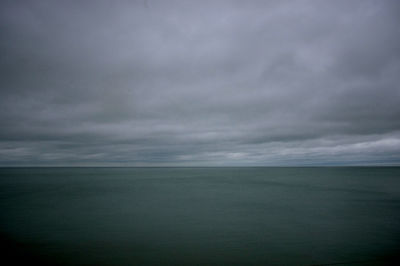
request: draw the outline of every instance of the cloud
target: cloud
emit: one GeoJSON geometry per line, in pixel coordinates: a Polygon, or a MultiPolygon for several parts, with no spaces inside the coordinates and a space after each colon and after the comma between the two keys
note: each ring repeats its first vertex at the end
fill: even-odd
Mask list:
{"type": "Polygon", "coordinates": [[[0,68],[3,74],[0,78],[0,165],[121,165],[128,166],[151,165],[276,165],[399,164],[400,116],[399,74],[400,69],[399,4],[395,1],[204,1],[147,1],[38,1],[3,1],[0,5],[0,47],[1,51],[0,68]]]}

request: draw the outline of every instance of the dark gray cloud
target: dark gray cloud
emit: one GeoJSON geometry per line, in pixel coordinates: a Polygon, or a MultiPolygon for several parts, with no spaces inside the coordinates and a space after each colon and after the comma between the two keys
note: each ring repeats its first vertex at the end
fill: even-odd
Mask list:
{"type": "Polygon", "coordinates": [[[2,1],[0,5],[0,90],[0,165],[121,165],[126,166],[171,165],[305,165],[400,164],[400,5],[396,1],[156,1],[2,1]]]}

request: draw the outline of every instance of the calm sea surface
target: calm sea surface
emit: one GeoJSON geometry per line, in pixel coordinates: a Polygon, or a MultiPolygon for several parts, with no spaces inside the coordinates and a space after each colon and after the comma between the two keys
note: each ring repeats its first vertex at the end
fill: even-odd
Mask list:
{"type": "Polygon", "coordinates": [[[333,264],[356,265],[384,265],[394,261],[400,250],[400,168],[340,167],[334,168],[4,168],[0,169],[0,231],[3,255],[17,262],[31,262],[35,260],[43,263],[67,265],[307,265],[333,264]]]}

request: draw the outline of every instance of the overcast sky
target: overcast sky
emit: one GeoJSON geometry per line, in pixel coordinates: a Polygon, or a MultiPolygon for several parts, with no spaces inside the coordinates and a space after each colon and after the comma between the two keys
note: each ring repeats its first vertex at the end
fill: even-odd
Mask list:
{"type": "Polygon", "coordinates": [[[400,165],[400,5],[398,1],[339,0],[325,1],[179,1],[164,0],[116,1],[29,1],[1,0],[0,8],[0,166],[62,166],[138,166],[355,165],[400,165]]]}

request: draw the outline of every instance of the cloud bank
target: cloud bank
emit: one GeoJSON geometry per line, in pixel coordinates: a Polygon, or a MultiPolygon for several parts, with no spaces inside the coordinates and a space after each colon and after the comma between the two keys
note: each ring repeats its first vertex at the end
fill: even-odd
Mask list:
{"type": "Polygon", "coordinates": [[[400,165],[400,4],[395,1],[155,1],[2,1],[0,5],[0,70],[0,165],[5,166],[57,166],[126,166],[333,165],[400,165]]]}

